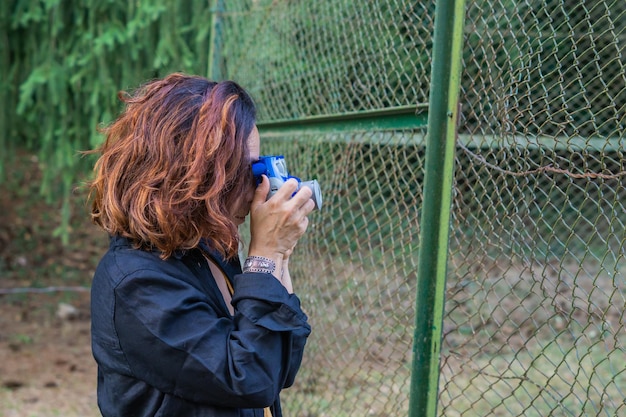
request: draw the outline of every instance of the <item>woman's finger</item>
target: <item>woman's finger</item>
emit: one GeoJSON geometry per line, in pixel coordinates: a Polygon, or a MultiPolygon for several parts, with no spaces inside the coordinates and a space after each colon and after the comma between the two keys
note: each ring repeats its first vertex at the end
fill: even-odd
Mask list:
{"type": "Polygon", "coordinates": [[[308,200],[307,200],[300,206],[299,211],[301,214],[305,216],[311,213],[315,208],[315,201],[309,198],[308,200]]]}
{"type": "Polygon", "coordinates": [[[270,186],[269,180],[266,175],[262,175],[262,182],[256,188],[251,206],[251,212],[255,208],[262,204],[266,201],[269,192],[270,186]]]}
{"type": "Polygon", "coordinates": [[[289,200],[294,192],[298,189],[298,183],[296,179],[291,178],[284,182],[272,197],[275,198],[285,200],[289,200]]]}
{"type": "Polygon", "coordinates": [[[292,202],[295,207],[301,207],[306,203],[313,200],[311,200],[312,194],[312,190],[308,187],[301,187],[298,191],[292,198],[292,202]]]}

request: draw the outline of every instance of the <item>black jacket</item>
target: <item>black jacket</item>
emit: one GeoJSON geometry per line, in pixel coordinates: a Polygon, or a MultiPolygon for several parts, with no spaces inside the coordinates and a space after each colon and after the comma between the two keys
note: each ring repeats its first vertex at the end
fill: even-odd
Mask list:
{"type": "Polygon", "coordinates": [[[235,315],[231,316],[201,250],[196,249],[178,253],[165,261],[159,259],[159,253],[133,249],[125,238],[113,237],[109,250],[98,265],[92,285],[92,350],[98,365],[98,404],[104,417],[159,416],[173,417],[250,416],[263,416],[263,408],[271,404],[274,417],[281,417],[279,394],[281,389],[292,385],[302,359],[303,351],[310,329],[297,297],[287,292],[277,279],[268,274],[242,274],[238,261],[227,263],[212,255],[233,283],[235,315]]]}

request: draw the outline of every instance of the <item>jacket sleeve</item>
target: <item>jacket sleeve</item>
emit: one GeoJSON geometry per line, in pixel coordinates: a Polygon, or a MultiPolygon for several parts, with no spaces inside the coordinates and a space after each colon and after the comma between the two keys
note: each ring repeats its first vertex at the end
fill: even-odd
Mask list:
{"type": "Polygon", "coordinates": [[[272,404],[282,388],[291,385],[301,362],[304,345],[310,332],[310,327],[295,295],[289,294],[273,276],[265,274],[248,274],[235,276],[233,302],[235,309],[235,318],[222,316],[214,300],[191,283],[166,275],[161,271],[144,271],[136,272],[119,283],[115,292],[115,328],[132,376],[142,380],[163,392],[178,396],[188,401],[225,407],[258,408],[272,404]]]}
{"type": "Polygon", "coordinates": [[[285,371],[281,376],[280,388],[287,388],[293,384],[303,357],[304,347],[311,330],[305,314],[301,309],[299,298],[294,294],[289,294],[282,285],[273,277],[267,274],[244,274],[235,276],[234,286],[235,290],[233,302],[239,317],[246,319],[237,327],[241,328],[253,325],[277,332],[282,332],[289,329],[283,336],[282,345],[284,363],[282,367],[285,371]],[[269,280],[271,285],[259,287],[257,282],[269,280]]]}

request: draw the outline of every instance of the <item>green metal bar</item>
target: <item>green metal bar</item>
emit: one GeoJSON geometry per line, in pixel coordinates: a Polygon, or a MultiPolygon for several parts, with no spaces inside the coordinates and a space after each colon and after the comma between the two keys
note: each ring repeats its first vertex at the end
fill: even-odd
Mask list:
{"type": "Polygon", "coordinates": [[[436,4],[428,127],[427,133],[423,207],[421,221],[415,325],[409,411],[411,417],[435,417],[437,412],[440,357],[445,294],[451,200],[458,115],[463,33],[465,10],[464,0],[438,0],[436,4]]]}
{"type": "Polygon", "coordinates": [[[308,117],[296,119],[288,119],[259,122],[257,126],[262,137],[271,137],[317,133],[321,134],[332,133],[340,133],[364,131],[403,130],[425,127],[427,122],[427,104],[403,106],[376,110],[308,117]]]}
{"type": "Polygon", "coordinates": [[[559,151],[571,151],[580,152],[584,151],[595,152],[614,152],[625,149],[626,145],[626,138],[616,137],[587,136],[589,137],[560,135],[556,136],[534,135],[508,135],[504,136],[492,135],[479,135],[459,134],[458,141],[470,149],[495,149],[522,148],[528,150],[541,149],[559,151]]]}
{"type": "Polygon", "coordinates": [[[223,45],[223,37],[222,20],[225,9],[224,4],[224,0],[211,0],[211,11],[212,15],[210,37],[210,47],[209,52],[207,73],[209,78],[212,80],[219,81],[223,80],[223,59],[222,55],[223,45]]]}

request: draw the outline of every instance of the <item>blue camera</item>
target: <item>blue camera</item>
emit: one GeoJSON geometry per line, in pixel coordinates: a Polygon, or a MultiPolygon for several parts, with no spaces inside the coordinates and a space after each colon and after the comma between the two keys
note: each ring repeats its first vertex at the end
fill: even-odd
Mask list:
{"type": "Polygon", "coordinates": [[[252,165],[252,171],[258,185],[261,181],[261,176],[266,175],[270,182],[270,191],[268,194],[268,199],[278,191],[278,190],[287,180],[292,178],[298,180],[298,190],[304,186],[309,188],[313,191],[311,199],[315,202],[315,208],[319,210],[322,205],[322,197],[320,188],[317,180],[303,181],[296,177],[289,175],[284,156],[279,155],[273,156],[261,156],[258,161],[252,165]]]}

